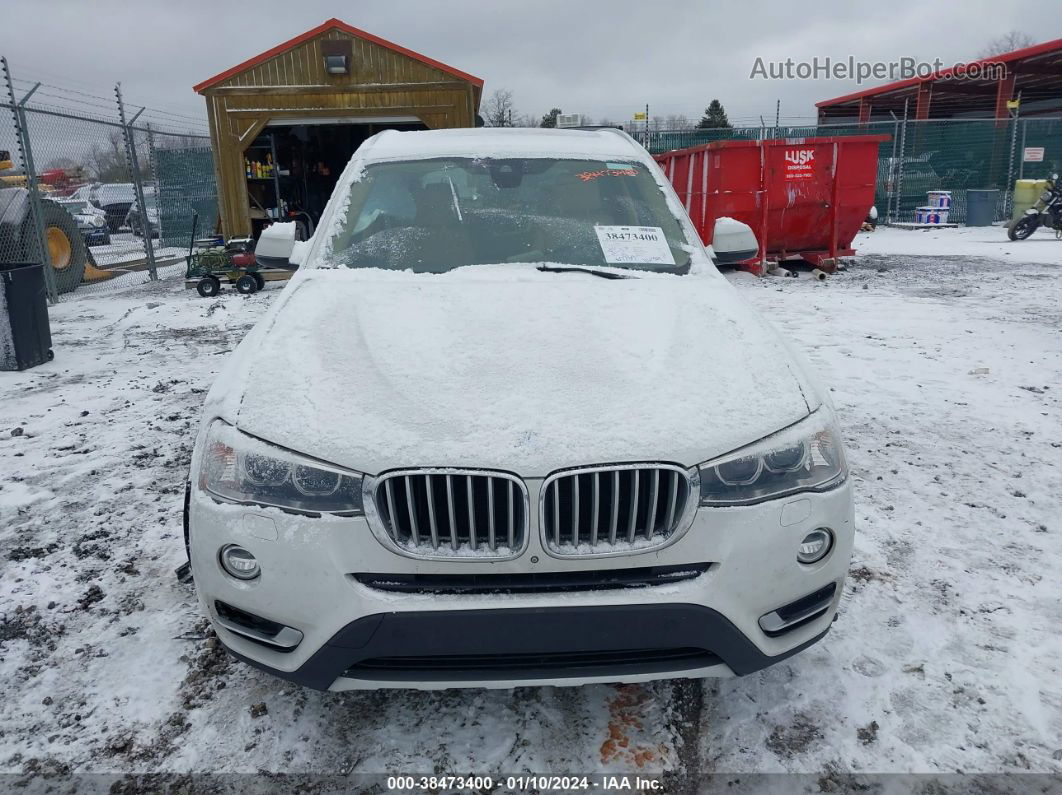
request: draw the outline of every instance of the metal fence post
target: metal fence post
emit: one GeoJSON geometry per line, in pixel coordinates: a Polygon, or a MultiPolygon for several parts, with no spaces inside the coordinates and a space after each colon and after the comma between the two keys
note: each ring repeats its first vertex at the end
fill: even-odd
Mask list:
{"type": "Polygon", "coordinates": [[[58,300],[58,293],[50,255],[47,243],[40,205],[40,195],[25,111],[25,104],[40,86],[39,82],[20,100],[16,102],[10,70],[6,57],[1,57],[3,69],[15,123],[17,140],[21,151],[21,159],[27,183],[30,211],[37,252],[43,268],[45,284],[49,302],[55,304],[58,300]]]}
{"type": "MultiPolygon", "coordinates": [[[[157,159],[155,145],[155,135],[150,123],[146,123],[145,128],[147,132],[148,152],[149,161],[148,166],[155,189],[153,193],[155,208],[159,226],[159,247],[162,247],[163,234],[161,224],[161,186],[158,176],[157,159]]],[[[152,247],[154,247],[154,238],[149,234],[152,247]]]]}
{"type": "Polygon", "coordinates": [[[1012,115],[1011,123],[1012,127],[1007,181],[1003,204],[1003,219],[1009,218],[1012,211],[1014,172],[1015,154],[1015,150],[1017,142],[1017,133],[1019,121],[1018,112],[1014,111],[1012,115]]]}
{"type": "Polygon", "coordinates": [[[894,128],[892,138],[892,155],[889,162],[889,167],[886,171],[885,177],[886,181],[886,224],[891,225],[894,219],[893,210],[893,195],[895,191],[894,179],[891,172],[896,165],[897,149],[899,138],[899,122],[895,114],[890,112],[894,120],[894,128]]]}
{"type": "Polygon", "coordinates": [[[1022,153],[1022,156],[1019,160],[1019,170],[1018,179],[1020,180],[1024,179],[1024,156],[1026,145],[1026,140],[1028,119],[1021,120],[1022,132],[1020,149],[1022,153]]]}
{"type": "Polygon", "coordinates": [[[147,217],[147,207],[144,197],[142,179],[140,172],[133,129],[132,125],[144,110],[144,107],[139,111],[127,122],[119,82],[115,87],[120,120],[126,147],[126,152],[132,176],[136,201],[140,211],[140,224],[144,239],[145,255],[151,280],[157,280],[157,274],[151,237],[150,222],[147,217]]]}
{"type": "Polygon", "coordinates": [[[904,107],[904,112],[901,124],[899,151],[899,156],[896,165],[897,172],[895,177],[896,207],[895,217],[898,223],[901,219],[902,188],[906,147],[906,139],[908,119],[908,110],[909,100],[905,98],[904,107]]]}

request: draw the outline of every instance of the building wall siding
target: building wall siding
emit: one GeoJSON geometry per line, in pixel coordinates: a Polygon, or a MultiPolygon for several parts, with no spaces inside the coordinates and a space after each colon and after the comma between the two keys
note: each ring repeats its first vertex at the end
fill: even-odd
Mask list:
{"type": "Polygon", "coordinates": [[[206,100],[215,161],[222,232],[228,237],[248,235],[251,231],[243,153],[268,122],[287,119],[347,117],[369,120],[375,117],[415,116],[430,128],[470,127],[474,125],[479,87],[411,57],[337,29],[332,29],[202,90],[206,100]],[[349,75],[330,75],[325,71],[321,43],[323,39],[351,40],[352,50],[349,75]]]}

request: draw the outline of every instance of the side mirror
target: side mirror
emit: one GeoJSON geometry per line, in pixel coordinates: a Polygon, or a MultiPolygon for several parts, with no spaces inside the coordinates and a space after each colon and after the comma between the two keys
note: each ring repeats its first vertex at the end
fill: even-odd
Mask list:
{"type": "Polygon", "coordinates": [[[711,246],[713,260],[716,264],[735,265],[756,258],[758,254],[759,248],[754,232],[748,225],[728,217],[720,217],[715,221],[711,246]]]}
{"type": "Polygon", "coordinates": [[[265,268],[278,268],[291,269],[291,256],[295,247],[296,225],[294,221],[283,223],[274,223],[264,229],[261,234],[255,248],[255,256],[258,266],[265,268]]]}

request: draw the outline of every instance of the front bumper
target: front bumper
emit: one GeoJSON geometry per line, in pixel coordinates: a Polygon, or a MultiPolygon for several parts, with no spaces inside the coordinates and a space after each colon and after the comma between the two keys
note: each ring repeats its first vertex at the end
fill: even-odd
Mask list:
{"type": "Polygon", "coordinates": [[[745,675],[811,646],[826,633],[834,617],[851,555],[853,523],[850,483],[827,493],[800,495],[755,506],[698,510],[690,529],[676,542],[661,549],[623,557],[564,559],[547,555],[535,530],[539,517],[531,515],[531,537],[524,553],[514,560],[421,560],[395,555],[373,536],[364,518],[305,518],[274,510],[220,504],[196,491],[190,501],[191,561],[199,596],[223,644],[240,659],[283,678],[319,689],[497,687],[643,681],[662,678],[745,675]],[[647,587],[581,591],[514,593],[397,593],[360,583],[354,574],[523,574],[687,565],[710,564],[707,571],[689,580],[647,587]],[[218,602],[297,630],[302,639],[291,650],[280,650],[227,629],[218,614],[218,602]],[[768,635],[759,625],[759,618],[833,583],[827,609],[781,634],[768,635]],[[262,566],[262,576],[248,583],[224,574],[216,557],[221,545],[237,543],[252,551],[262,566]],[[796,563],[796,546],[811,528],[832,527],[836,541],[829,557],[810,567],[796,563]]]}
{"type": "Polygon", "coordinates": [[[779,656],[766,656],[727,619],[708,607],[685,604],[638,605],[406,612],[366,615],[343,628],[294,672],[281,671],[229,649],[237,658],[289,681],[324,691],[339,681],[351,689],[361,686],[421,687],[466,685],[497,687],[550,683],[627,682],[665,677],[696,677],[752,673],[806,648],[826,634],[828,628],[779,656]]]}

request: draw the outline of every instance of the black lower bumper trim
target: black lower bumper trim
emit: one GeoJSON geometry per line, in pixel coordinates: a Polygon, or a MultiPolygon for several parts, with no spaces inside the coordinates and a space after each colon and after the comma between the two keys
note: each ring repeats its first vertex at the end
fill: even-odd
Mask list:
{"type": "Polygon", "coordinates": [[[582,571],[503,574],[381,574],[356,573],[350,576],[361,584],[379,590],[398,592],[456,594],[531,593],[546,593],[619,589],[665,585],[696,578],[710,569],[711,563],[582,571]]]}
{"type": "Polygon", "coordinates": [[[724,662],[736,675],[747,675],[793,655],[819,640],[827,631],[777,657],[765,655],[725,617],[710,608],[689,604],[663,604],[375,613],[346,625],[295,672],[284,672],[232,651],[235,657],[284,679],[317,689],[328,689],[339,676],[378,681],[451,682],[609,676],[680,672],[724,662]]]}

